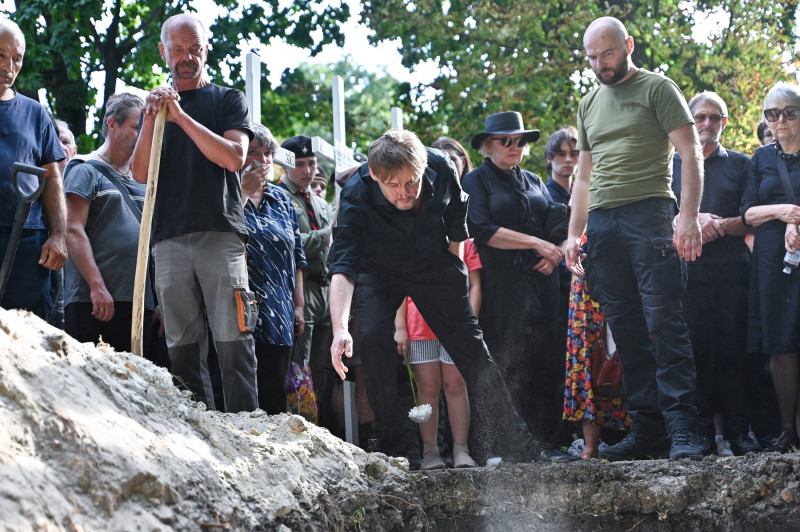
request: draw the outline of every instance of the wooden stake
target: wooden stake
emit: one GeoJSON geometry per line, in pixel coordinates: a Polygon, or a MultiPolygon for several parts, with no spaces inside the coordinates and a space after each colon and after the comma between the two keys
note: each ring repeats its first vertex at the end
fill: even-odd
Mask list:
{"type": "Polygon", "coordinates": [[[132,353],[141,356],[143,355],[143,343],[144,297],[150,249],[150,241],[152,220],[157,189],[164,130],[167,108],[165,104],[158,113],[156,117],[152,142],[145,197],[142,213],[135,278],[131,340],[132,353]]]}

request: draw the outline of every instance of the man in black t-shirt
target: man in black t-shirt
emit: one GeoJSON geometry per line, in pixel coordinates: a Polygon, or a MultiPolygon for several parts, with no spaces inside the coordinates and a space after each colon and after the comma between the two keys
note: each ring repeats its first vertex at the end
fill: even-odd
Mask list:
{"type": "Polygon", "coordinates": [[[247,233],[242,206],[240,182],[237,172],[244,164],[249,141],[252,137],[244,95],[239,91],[210,83],[204,70],[209,46],[205,29],[199,20],[189,15],[177,15],[168,19],[162,27],[159,50],[172,75],[172,85],[153,89],[147,96],[139,135],[133,157],[133,177],[140,182],[146,182],[156,115],[164,104],[169,108],[165,127],[153,226],[156,289],[162,311],[173,373],[200,400],[211,408],[215,406],[203,344],[207,335],[206,318],[211,329],[220,364],[225,410],[229,412],[250,411],[258,408],[256,382],[254,345],[251,333],[243,330],[236,301],[249,288],[244,250],[247,233]]]}
{"type": "MultiPolygon", "coordinates": [[[[688,104],[696,126],[703,152],[705,181],[699,216],[703,239],[703,254],[696,261],[687,263],[687,286],[683,298],[684,314],[689,329],[697,372],[696,398],[700,432],[706,452],[716,451],[719,456],[737,455],[760,450],[760,446],[748,437],[748,422],[746,413],[747,319],[749,256],[744,237],[749,231],[739,214],[747,178],[749,156],[724,148],[719,141],[728,120],[728,107],[715,92],[706,91],[695,96],[688,104]],[[719,427],[715,429],[715,415],[719,415],[719,427]]],[[[680,198],[682,160],[676,153],[673,162],[673,191],[680,198]]]]}

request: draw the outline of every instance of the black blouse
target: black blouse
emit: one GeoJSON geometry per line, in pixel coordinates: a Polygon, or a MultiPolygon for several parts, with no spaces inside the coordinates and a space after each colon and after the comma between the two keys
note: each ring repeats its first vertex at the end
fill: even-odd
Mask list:
{"type": "Polygon", "coordinates": [[[533,250],[504,250],[489,246],[488,242],[500,227],[540,238],[544,238],[544,222],[551,196],[542,180],[534,173],[520,169],[517,165],[507,172],[498,168],[488,157],[481,166],[464,176],[463,183],[464,191],[469,194],[468,227],[477,247],[484,268],[519,269],[531,269],[541,257],[533,250]]]}

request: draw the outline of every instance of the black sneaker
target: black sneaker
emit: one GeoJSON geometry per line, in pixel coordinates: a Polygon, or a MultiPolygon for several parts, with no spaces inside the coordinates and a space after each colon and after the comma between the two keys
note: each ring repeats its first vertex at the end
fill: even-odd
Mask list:
{"type": "Polygon", "coordinates": [[[768,452],[776,452],[785,453],[790,451],[792,447],[797,446],[797,438],[789,431],[783,431],[775,442],[765,449],[768,452]]]}
{"type": "Polygon", "coordinates": [[[736,456],[741,456],[746,454],[759,452],[763,451],[763,447],[758,442],[751,438],[746,434],[740,434],[731,440],[731,449],[736,456]]]}
{"type": "Polygon", "coordinates": [[[654,458],[664,458],[667,447],[667,441],[665,436],[660,429],[654,429],[651,431],[638,430],[633,428],[621,441],[614,445],[603,448],[599,452],[600,457],[612,461],[633,460],[637,459],[654,458]]]}
{"type": "Polygon", "coordinates": [[[696,433],[686,428],[679,428],[674,430],[670,436],[671,443],[669,455],[670,459],[689,458],[693,460],[702,460],[703,456],[703,448],[696,433]]]}

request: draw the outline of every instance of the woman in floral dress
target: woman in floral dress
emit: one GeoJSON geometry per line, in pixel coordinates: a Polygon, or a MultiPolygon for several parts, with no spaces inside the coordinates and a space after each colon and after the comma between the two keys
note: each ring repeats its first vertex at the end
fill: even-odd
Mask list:
{"type": "Polygon", "coordinates": [[[590,298],[586,282],[584,277],[572,275],[567,338],[566,377],[564,411],[564,418],[569,421],[581,421],[584,438],[584,450],[578,455],[584,459],[597,458],[601,429],[629,430],[631,419],[625,409],[625,401],[623,397],[604,397],[597,393],[593,386],[591,353],[596,349],[600,349],[602,355],[606,355],[606,330],[604,316],[598,303],[590,298]]]}

